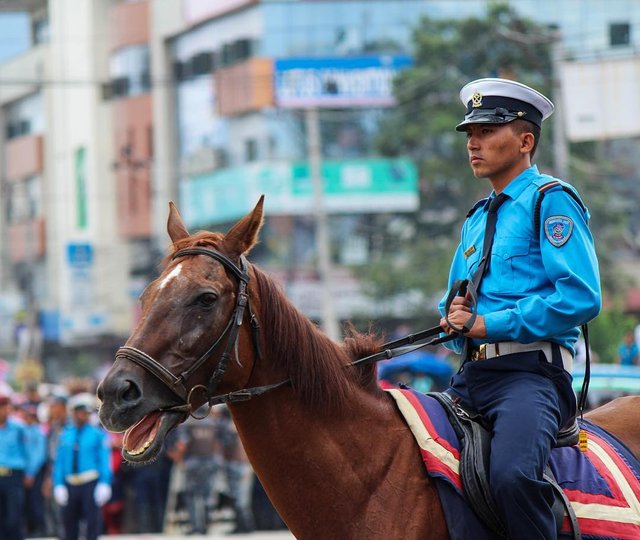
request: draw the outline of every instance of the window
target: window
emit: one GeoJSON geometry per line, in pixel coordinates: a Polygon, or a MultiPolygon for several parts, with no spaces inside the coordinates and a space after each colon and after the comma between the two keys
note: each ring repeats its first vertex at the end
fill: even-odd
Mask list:
{"type": "Polygon", "coordinates": [[[258,147],[256,139],[246,139],[245,142],[245,161],[248,162],[256,161],[258,158],[258,147]]]}
{"type": "Polygon", "coordinates": [[[5,109],[5,130],[7,139],[29,135],[35,133],[42,133],[44,126],[43,127],[44,120],[42,110],[42,96],[38,93],[21,99],[9,105],[5,109]]]}
{"type": "Polygon", "coordinates": [[[111,58],[110,75],[111,82],[107,84],[110,88],[103,90],[104,98],[115,97],[134,96],[147,93],[151,88],[149,49],[147,45],[134,45],[120,49],[113,54],[111,58]]]}
{"type": "Polygon", "coordinates": [[[42,212],[40,191],[41,185],[40,177],[34,176],[21,181],[7,185],[8,196],[7,219],[8,223],[13,224],[31,220],[41,215],[42,212]]]}
{"type": "Polygon", "coordinates": [[[611,23],[609,29],[610,40],[610,44],[612,47],[617,46],[625,46],[630,45],[631,41],[631,31],[629,23],[611,23]]]}
{"type": "Polygon", "coordinates": [[[49,21],[45,14],[38,18],[34,18],[32,25],[32,32],[34,44],[49,43],[50,34],[49,21]]]}

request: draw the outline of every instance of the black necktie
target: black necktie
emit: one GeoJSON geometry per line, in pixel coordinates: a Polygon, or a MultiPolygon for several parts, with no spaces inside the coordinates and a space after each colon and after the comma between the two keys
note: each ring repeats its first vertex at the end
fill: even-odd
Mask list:
{"type": "Polygon", "coordinates": [[[81,433],[83,426],[78,426],[77,428],[75,442],[73,446],[72,461],[72,473],[76,475],[79,471],[79,463],[80,445],[80,441],[81,433]]]}
{"type": "MultiPolygon", "coordinates": [[[[502,193],[495,196],[490,202],[486,222],[484,238],[482,257],[475,272],[470,280],[459,280],[453,283],[446,300],[445,309],[445,318],[449,326],[456,332],[463,335],[469,331],[475,322],[477,317],[478,291],[482,279],[488,268],[496,226],[498,209],[509,196],[502,193]],[[453,301],[456,296],[465,296],[466,294],[469,298],[471,312],[471,316],[462,327],[458,327],[449,321],[448,314],[453,301]]],[[[465,353],[462,357],[467,357],[465,353]]],[[[465,343],[468,345],[468,339],[465,343]]]]}
{"type": "Polygon", "coordinates": [[[482,257],[478,266],[472,277],[472,282],[475,287],[475,292],[479,291],[480,282],[488,269],[495,232],[497,219],[497,212],[502,203],[509,197],[503,193],[500,193],[493,198],[490,203],[487,215],[484,238],[482,257]]]}

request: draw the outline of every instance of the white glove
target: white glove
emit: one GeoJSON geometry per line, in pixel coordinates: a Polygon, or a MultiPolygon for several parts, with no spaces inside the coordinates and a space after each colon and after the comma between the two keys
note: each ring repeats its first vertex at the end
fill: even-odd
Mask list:
{"type": "Polygon", "coordinates": [[[112,493],[112,489],[110,485],[105,483],[98,483],[94,490],[94,499],[96,504],[100,507],[107,503],[111,498],[112,493]]]}
{"type": "Polygon", "coordinates": [[[65,485],[58,485],[54,487],[54,491],[53,493],[54,499],[59,506],[66,506],[68,502],[68,491],[65,485]]]}

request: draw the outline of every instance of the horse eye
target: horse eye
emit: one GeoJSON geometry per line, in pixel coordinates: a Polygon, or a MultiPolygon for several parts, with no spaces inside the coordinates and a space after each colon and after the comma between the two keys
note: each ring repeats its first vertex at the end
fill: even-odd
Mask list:
{"type": "Polygon", "coordinates": [[[218,298],[217,294],[210,292],[201,294],[197,299],[196,302],[199,306],[203,307],[208,308],[212,307],[216,302],[218,298]]]}

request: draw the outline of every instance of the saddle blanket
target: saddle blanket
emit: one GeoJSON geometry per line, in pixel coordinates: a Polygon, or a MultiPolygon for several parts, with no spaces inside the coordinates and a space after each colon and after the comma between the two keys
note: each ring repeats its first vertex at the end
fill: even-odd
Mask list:
{"type": "MultiPolygon", "coordinates": [[[[571,502],[579,522],[583,540],[640,540],[640,463],[622,443],[596,425],[584,420],[582,427],[588,432],[588,449],[583,453],[577,446],[553,449],[550,466],[558,482],[571,502]]],[[[435,399],[406,387],[387,388],[408,424],[419,446],[422,457],[429,475],[435,479],[452,540],[473,538],[479,540],[495,538],[493,534],[481,522],[466,503],[459,471],[460,445],[442,407],[435,399]]],[[[566,515],[562,528],[562,538],[571,537],[571,528],[566,515]]]]}

